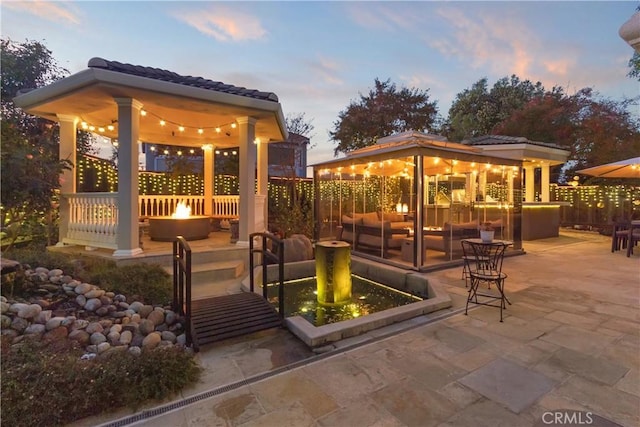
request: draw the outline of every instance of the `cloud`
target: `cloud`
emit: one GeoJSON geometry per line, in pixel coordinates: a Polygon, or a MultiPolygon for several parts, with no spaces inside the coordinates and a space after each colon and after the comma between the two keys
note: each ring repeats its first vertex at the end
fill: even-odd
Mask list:
{"type": "Polygon", "coordinates": [[[497,15],[490,12],[464,12],[460,9],[442,8],[437,12],[451,28],[451,32],[444,32],[436,39],[432,39],[428,44],[447,57],[456,57],[472,68],[482,71],[486,70],[496,76],[501,77],[514,74],[521,78],[544,82],[545,87],[564,82],[582,73],[578,65],[578,58],[582,53],[574,46],[570,46],[560,40],[550,41],[545,39],[545,34],[533,30],[525,20],[515,15],[497,15]]]}
{"type": "Polygon", "coordinates": [[[561,75],[567,75],[568,70],[570,65],[571,65],[571,61],[564,59],[560,59],[558,60],[547,60],[542,62],[543,65],[548,72],[552,74],[561,75]]]}
{"type": "Polygon", "coordinates": [[[311,68],[312,72],[318,76],[320,80],[321,80],[328,84],[335,85],[341,85],[345,82],[337,76],[341,67],[338,63],[328,58],[322,57],[318,57],[318,59],[314,60],[307,61],[307,66],[311,68]]]}
{"type": "Polygon", "coordinates": [[[450,33],[442,32],[440,36],[428,42],[431,47],[439,51],[444,55],[458,57],[469,63],[472,68],[484,68],[488,67],[493,71],[499,73],[507,71],[521,76],[528,74],[529,68],[533,61],[531,50],[534,38],[524,23],[512,17],[505,20],[505,16],[496,17],[491,14],[474,12],[473,16],[467,16],[461,9],[447,8],[441,8],[436,13],[453,28],[450,33]]]}
{"type": "Polygon", "coordinates": [[[211,6],[206,10],[181,11],[175,14],[176,18],[195,28],[202,33],[223,42],[230,41],[255,40],[263,38],[267,33],[258,18],[242,11],[234,10],[216,4],[211,6]]]}
{"type": "Polygon", "coordinates": [[[419,13],[416,13],[413,8],[409,9],[398,4],[362,3],[351,3],[347,10],[349,15],[355,24],[360,26],[378,31],[388,31],[405,30],[418,27],[421,22],[424,23],[419,13]]]}
{"type": "Polygon", "coordinates": [[[78,25],[81,23],[81,18],[75,6],[71,2],[55,1],[33,0],[35,1],[4,1],[1,7],[30,14],[50,21],[68,23],[78,25]]]}

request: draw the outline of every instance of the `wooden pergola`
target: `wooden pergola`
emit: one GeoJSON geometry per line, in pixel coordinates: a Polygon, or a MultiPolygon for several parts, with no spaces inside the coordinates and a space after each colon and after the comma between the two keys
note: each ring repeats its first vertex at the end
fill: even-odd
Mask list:
{"type": "Polygon", "coordinates": [[[266,202],[268,175],[267,142],[286,140],[287,133],[281,105],[275,93],[257,91],[197,77],[179,75],[170,71],[92,58],[88,64],[88,68],[44,87],[21,93],[14,100],[15,104],[28,113],[58,122],[60,126],[60,159],[68,159],[76,166],[76,135],[79,128],[102,135],[118,142],[118,175],[119,187],[117,193],[76,193],[76,169],[64,171],[61,177],[60,228],[59,245],[72,244],[114,250],[113,256],[135,256],[143,252],[139,245],[138,195],[139,143],[146,142],[202,150],[204,155],[204,215],[212,215],[214,151],[218,148],[239,147],[239,245],[248,244],[249,233],[264,231],[267,220],[266,202]]]}

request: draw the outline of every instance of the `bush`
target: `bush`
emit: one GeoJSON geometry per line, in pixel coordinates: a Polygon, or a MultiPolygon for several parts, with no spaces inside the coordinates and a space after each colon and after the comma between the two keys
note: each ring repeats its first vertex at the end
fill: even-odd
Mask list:
{"type": "Polygon", "coordinates": [[[105,290],[133,297],[134,296],[148,304],[165,304],[171,301],[172,297],[172,283],[170,275],[158,265],[148,264],[135,264],[114,268],[116,269],[105,269],[96,273],[91,275],[92,280],[90,283],[98,286],[105,290]]]}
{"type": "MultiPolygon", "coordinates": [[[[159,265],[141,263],[119,267],[114,261],[106,259],[78,254],[71,254],[46,250],[46,248],[31,248],[12,249],[1,255],[6,258],[15,260],[28,265],[32,268],[43,267],[50,269],[59,268],[67,275],[71,276],[78,280],[98,286],[104,290],[136,297],[147,304],[166,304],[172,300],[172,283],[170,275],[159,265]]],[[[12,286],[12,294],[20,294],[24,282],[18,273],[13,279],[11,283],[3,284],[3,288],[12,286]]]]}
{"type": "Polygon", "coordinates": [[[1,394],[2,424],[13,426],[53,426],[62,425],[89,416],[111,411],[126,406],[134,410],[150,399],[160,400],[171,396],[186,386],[197,381],[201,373],[201,369],[191,354],[177,347],[161,347],[151,350],[144,350],[140,356],[135,356],[128,352],[115,349],[103,356],[92,360],[84,360],[80,358],[82,351],[68,342],[57,342],[54,347],[27,340],[18,345],[10,346],[3,338],[1,363],[2,375],[1,394]]]}
{"type": "MultiPolygon", "coordinates": [[[[63,425],[82,418],[126,406],[135,409],[142,403],[150,399],[164,399],[199,379],[201,369],[190,353],[178,347],[161,347],[151,350],[144,350],[139,357],[117,347],[93,360],[80,360],[84,351],[66,339],[47,345],[24,338],[19,344],[11,345],[9,340],[2,338],[1,389],[2,425],[15,426],[52,426],[63,425]]],[[[169,274],[158,265],[138,264],[119,267],[113,261],[92,257],[47,251],[43,248],[32,247],[8,251],[1,256],[16,260],[31,267],[60,268],[64,273],[82,281],[99,286],[105,290],[129,296],[135,295],[147,304],[164,304],[172,299],[172,286],[169,274]]],[[[29,293],[28,282],[18,272],[10,275],[12,279],[2,284],[4,295],[5,286],[11,286],[12,294],[29,293]]]]}
{"type": "Polygon", "coordinates": [[[33,268],[40,267],[44,267],[50,269],[57,268],[62,269],[64,273],[73,277],[78,280],[91,283],[92,274],[99,274],[99,272],[106,270],[113,270],[117,268],[116,263],[111,260],[79,254],[72,254],[47,250],[44,246],[32,246],[22,248],[13,248],[2,253],[3,258],[16,260],[33,268]]]}

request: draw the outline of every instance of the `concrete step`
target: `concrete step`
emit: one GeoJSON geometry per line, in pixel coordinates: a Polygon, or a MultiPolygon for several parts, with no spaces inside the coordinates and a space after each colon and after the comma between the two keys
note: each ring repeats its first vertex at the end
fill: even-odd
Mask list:
{"type": "MultiPolygon", "coordinates": [[[[226,247],[224,248],[216,248],[205,250],[192,251],[192,264],[200,264],[225,261],[237,260],[241,260],[248,264],[249,254],[249,247],[231,247],[233,248],[226,247]]],[[[172,253],[168,252],[163,254],[150,255],[146,255],[143,262],[158,264],[167,268],[171,268],[173,264],[173,258],[172,253]]]]}
{"type": "MultiPolygon", "coordinates": [[[[195,286],[199,284],[214,283],[239,278],[245,271],[245,262],[241,260],[231,260],[227,261],[220,261],[204,263],[192,263],[192,270],[191,274],[192,286],[195,286]]],[[[171,275],[173,275],[173,267],[169,267],[165,266],[164,269],[171,275]]]]}
{"type": "Polygon", "coordinates": [[[192,264],[202,264],[206,263],[238,260],[242,260],[248,263],[249,251],[248,247],[240,247],[236,248],[216,248],[208,251],[200,252],[192,252],[192,264]]]}
{"type": "Polygon", "coordinates": [[[236,294],[242,292],[242,284],[241,286],[242,277],[221,281],[192,284],[192,299],[197,300],[209,298],[218,296],[236,294]]]}

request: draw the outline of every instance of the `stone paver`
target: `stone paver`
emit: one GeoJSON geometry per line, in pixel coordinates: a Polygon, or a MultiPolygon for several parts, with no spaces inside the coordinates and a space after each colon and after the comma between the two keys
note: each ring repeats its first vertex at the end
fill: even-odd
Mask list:
{"type": "Polygon", "coordinates": [[[497,359],[459,380],[464,385],[480,393],[490,399],[506,406],[515,413],[520,413],[553,388],[554,382],[545,376],[504,359],[497,359]]]}
{"type": "Polygon", "coordinates": [[[587,354],[595,354],[607,347],[614,339],[607,335],[576,327],[563,325],[545,335],[541,339],[573,350],[587,354]]]}
{"type": "MultiPolygon", "coordinates": [[[[620,252],[611,253],[609,238],[595,234],[562,231],[561,237],[523,243],[527,255],[505,258],[506,292],[513,304],[506,309],[504,322],[500,324],[498,310],[491,307],[473,307],[466,316],[462,312],[430,324],[406,323],[412,328],[404,331],[399,326],[335,345],[342,350],[318,359],[285,331],[235,341],[205,349],[197,356],[206,370],[202,382],[183,393],[184,398],[209,390],[220,392],[162,415],[137,422],[136,426],[243,426],[378,426],[449,426],[453,427],[500,426],[541,426],[544,412],[565,410],[586,411],[603,418],[602,425],[640,426],[640,251],[628,258],[620,252]],[[301,359],[309,362],[255,382],[251,376],[276,369],[301,359]],[[238,388],[219,388],[240,381],[238,388]]],[[[459,268],[429,273],[455,295],[453,311],[464,308],[465,283],[460,278],[459,268]]],[[[127,415],[128,411],[119,411],[110,418],[104,415],[75,422],[72,427],[106,425],[127,415]]]]}
{"type": "Polygon", "coordinates": [[[512,412],[498,404],[489,400],[484,399],[468,406],[437,427],[456,427],[463,426],[486,427],[513,427],[530,425],[528,420],[523,420],[512,412]]]}
{"type": "Polygon", "coordinates": [[[557,366],[560,369],[597,381],[610,385],[616,384],[630,369],[607,360],[577,352],[569,349],[561,349],[553,354],[547,361],[548,364],[557,366]]]}
{"type": "Polygon", "coordinates": [[[458,410],[455,404],[443,396],[425,387],[418,382],[409,379],[386,387],[371,394],[371,398],[378,404],[385,408],[388,412],[407,426],[425,426],[423,427],[435,426],[446,420],[458,410]]]}

